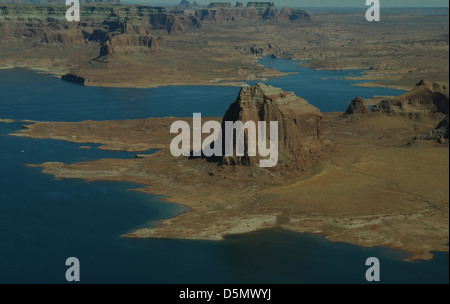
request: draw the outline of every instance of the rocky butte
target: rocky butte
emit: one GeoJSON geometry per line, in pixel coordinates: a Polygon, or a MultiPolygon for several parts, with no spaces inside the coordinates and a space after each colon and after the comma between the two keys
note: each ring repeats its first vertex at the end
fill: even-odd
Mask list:
{"type": "Polygon", "coordinates": [[[188,122],[184,120],[175,122],[170,129],[170,133],[178,133],[171,142],[170,149],[173,156],[178,157],[184,155],[193,158],[201,157],[206,158],[211,162],[217,162],[222,166],[256,166],[278,170],[278,165],[283,168],[290,167],[297,169],[304,165],[304,161],[310,159],[313,154],[320,154],[324,146],[324,140],[322,134],[322,115],[319,109],[313,106],[292,92],[286,92],[281,89],[260,83],[253,86],[246,86],[242,87],[235,102],[230,105],[220,123],[215,120],[206,122],[202,127],[201,113],[194,113],[192,133],[188,122]],[[193,144],[191,150],[191,134],[193,139],[193,144]],[[201,139],[208,135],[202,144],[201,139]]]}
{"type": "MultiPolygon", "coordinates": [[[[319,153],[323,145],[322,130],[322,116],[320,110],[310,104],[305,100],[297,96],[292,92],[285,92],[282,89],[260,83],[253,86],[246,86],[241,89],[235,102],[230,105],[223,118],[222,123],[222,129],[225,129],[225,122],[229,121],[233,122],[238,121],[245,123],[249,121],[257,122],[262,121],[266,122],[268,131],[266,132],[267,143],[269,138],[269,124],[274,121],[278,122],[278,147],[279,163],[285,165],[296,164],[301,165],[301,163],[313,153],[319,153]]],[[[220,159],[221,164],[228,165],[254,165],[259,163],[260,157],[252,157],[246,156],[225,156],[220,159]]],[[[244,149],[248,152],[248,133],[244,134],[244,149]]],[[[225,142],[222,140],[222,147],[225,147],[225,142]]]]}

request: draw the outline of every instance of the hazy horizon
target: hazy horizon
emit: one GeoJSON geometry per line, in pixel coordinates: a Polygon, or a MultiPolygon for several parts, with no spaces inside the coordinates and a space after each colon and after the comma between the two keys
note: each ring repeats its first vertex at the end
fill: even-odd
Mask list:
{"type": "MultiPolygon", "coordinates": [[[[366,7],[365,0],[319,0],[321,1],[313,0],[279,0],[277,1],[272,1],[278,6],[288,5],[294,7],[328,7],[332,8],[337,7],[366,7]]],[[[445,0],[393,0],[385,1],[381,0],[381,7],[388,7],[392,8],[397,7],[449,7],[449,2],[445,0]]],[[[167,1],[157,0],[121,0],[121,3],[130,3],[154,5],[165,6],[178,4],[182,0],[171,0],[167,1]]],[[[218,0],[196,0],[196,2],[201,5],[206,5],[212,2],[230,2],[233,4],[238,1],[218,0]]],[[[195,0],[189,0],[192,4],[195,0]]],[[[248,1],[241,1],[240,2],[248,3],[248,1]]]]}

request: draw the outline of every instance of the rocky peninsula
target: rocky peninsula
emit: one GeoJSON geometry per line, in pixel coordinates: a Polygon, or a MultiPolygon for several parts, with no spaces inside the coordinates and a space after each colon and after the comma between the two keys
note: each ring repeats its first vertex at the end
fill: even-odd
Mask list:
{"type": "MultiPolygon", "coordinates": [[[[169,125],[177,118],[158,118],[118,121],[89,121],[69,123],[37,122],[11,135],[38,138],[51,138],[81,143],[95,142],[103,144],[102,149],[137,151],[159,148],[158,152],[133,159],[104,159],[67,165],[59,162],[48,162],[34,166],[42,167],[44,172],[59,178],[79,178],[89,180],[127,181],[147,185],[142,191],[165,196],[167,201],[186,205],[191,210],[172,219],[162,220],[159,226],[141,229],[124,235],[131,238],[175,238],[220,240],[227,235],[275,227],[293,231],[324,234],[331,241],[346,242],[363,246],[387,246],[412,252],[410,259],[430,259],[433,251],[448,251],[449,225],[448,83],[433,83],[422,79],[410,92],[381,101],[375,106],[360,98],[355,98],[346,113],[323,113],[292,93],[261,84],[242,88],[237,98],[224,116],[230,118],[253,119],[256,113],[262,113],[256,118],[266,120],[275,119],[283,126],[280,147],[283,161],[275,168],[260,168],[251,161],[213,161],[200,157],[173,157],[167,149],[173,135],[169,131],[169,125]],[[435,129],[443,130],[440,137],[424,137],[435,129]]],[[[187,122],[192,123],[192,118],[186,118],[187,122]]],[[[207,118],[222,121],[223,118],[207,118]]]]}

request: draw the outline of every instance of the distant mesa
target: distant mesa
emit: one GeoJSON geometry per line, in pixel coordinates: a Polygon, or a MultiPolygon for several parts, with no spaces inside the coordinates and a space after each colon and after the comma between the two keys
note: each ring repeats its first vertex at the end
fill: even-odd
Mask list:
{"type": "Polygon", "coordinates": [[[77,84],[84,85],[86,81],[86,79],[84,77],[78,76],[74,74],[69,73],[64,75],[61,78],[62,80],[75,83],[77,84]]]}
{"type": "MultiPolygon", "coordinates": [[[[266,121],[268,126],[270,121],[278,121],[279,141],[278,145],[279,159],[277,167],[281,164],[288,166],[294,164],[301,167],[304,162],[309,160],[322,153],[323,144],[322,131],[322,115],[319,109],[313,106],[303,99],[297,96],[292,92],[286,92],[281,89],[259,83],[253,86],[242,87],[235,102],[231,104],[223,118],[222,124],[222,128],[224,128],[225,121],[241,121],[245,124],[248,121],[266,121]]],[[[246,155],[242,157],[232,156],[225,156],[220,159],[221,165],[254,165],[260,162],[258,157],[250,157],[246,155]]],[[[248,141],[247,134],[244,135],[244,143],[245,151],[248,151],[248,141]]]]}

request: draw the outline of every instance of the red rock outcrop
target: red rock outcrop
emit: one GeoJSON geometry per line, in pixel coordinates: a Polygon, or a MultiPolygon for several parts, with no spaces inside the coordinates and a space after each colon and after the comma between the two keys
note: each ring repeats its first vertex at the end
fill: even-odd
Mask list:
{"type": "MultiPolygon", "coordinates": [[[[225,121],[241,121],[245,123],[252,120],[258,126],[258,121],[262,121],[266,122],[268,129],[270,121],[274,121],[278,122],[278,142],[279,162],[286,164],[293,163],[307,159],[321,150],[323,144],[322,135],[322,116],[319,109],[311,105],[305,100],[297,96],[292,92],[286,92],[281,89],[259,83],[254,86],[243,87],[239,93],[237,100],[230,106],[223,118],[222,129],[224,130],[225,121]]],[[[230,156],[223,157],[221,161],[223,165],[254,165],[259,161],[260,157],[250,157],[246,155],[242,157],[230,156]]],[[[244,140],[245,151],[248,151],[248,139],[246,133],[244,140]]],[[[267,130],[266,138],[269,138],[269,129],[267,130]]]]}

